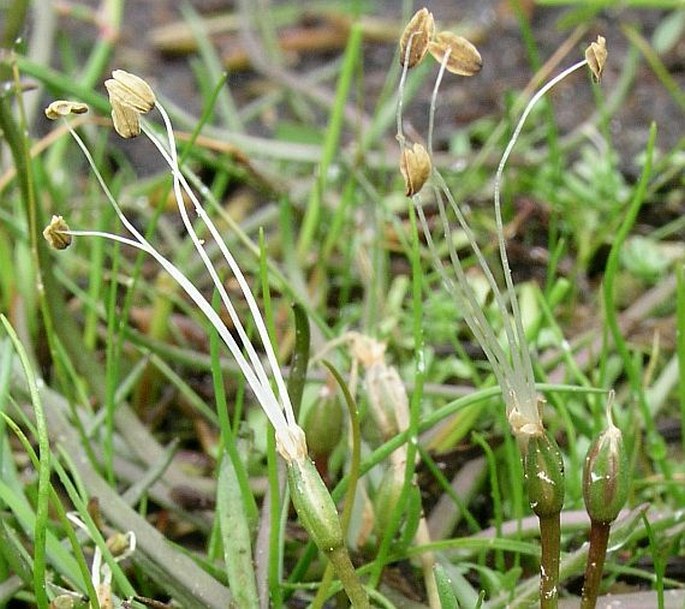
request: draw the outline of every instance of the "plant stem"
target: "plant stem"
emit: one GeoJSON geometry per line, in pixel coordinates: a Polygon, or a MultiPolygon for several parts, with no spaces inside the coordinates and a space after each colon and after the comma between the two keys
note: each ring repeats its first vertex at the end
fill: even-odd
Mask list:
{"type": "Polygon", "coordinates": [[[560,554],[560,513],[539,518],[541,538],[540,590],[540,609],[556,609],[558,604],[558,589],[560,554]]]}
{"type": "Polygon", "coordinates": [[[589,538],[589,547],[580,607],[583,609],[592,609],[596,606],[606,553],[610,528],[610,523],[605,523],[592,520],[589,538]]]}
{"type": "Polygon", "coordinates": [[[355,570],[346,547],[343,545],[332,549],[332,551],[326,554],[339,578],[354,609],[370,609],[369,598],[358,577],[355,570]]]}

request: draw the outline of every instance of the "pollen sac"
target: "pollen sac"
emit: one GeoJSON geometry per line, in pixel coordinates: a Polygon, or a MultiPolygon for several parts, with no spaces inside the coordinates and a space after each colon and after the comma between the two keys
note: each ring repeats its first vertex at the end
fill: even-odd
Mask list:
{"type": "Polygon", "coordinates": [[[56,100],[49,104],[45,110],[45,114],[48,119],[54,120],[73,114],[83,114],[88,112],[88,107],[85,103],[63,100],[56,100]]]}
{"type": "Polygon", "coordinates": [[[400,43],[400,64],[408,69],[412,68],[419,64],[423,59],[428,49],[429,44],[433,38],[435,31],[435,27],[433,15],[425,7],[416,12],[405,28],[401,36],[400,43]]]}
{"type": "Polygon", "coordinates": [[[454,74],[464,76],[472,76],[478,73],[482,67],[482,59],[480,54],[474,45],[466,39],[450,31],[444,31],[437,34],[434,41],[430,42],[428,50],[435,59],[440,63],[446,60],[445,69],[454,74]]]}
{"type": "Polygon", "coordinates": [[[154,106],[156,102],[156,97],[150,86],[141,78],[123,70],[114,70],[112,73],[112,78],[105,81],[105,86],[108,92],[111,105],[122,105],[133,109],[142,114],[149,112],[154,106]]]}
{"type": "Polygon", "coordinates": [[[72,236],[64,231],[69,231],[69,227],[62,216],[53,215],[50,223],[43,231],[43,235],[47,242],[53,249],[62,250],[66,249],[72,242],[72,236]]]}
{"type": "Polygon", "coordinates": [[[409,197],[413,196],[419,192],[427,180],[430,176],[432,169],[432,163],[429,155],[424,146],[418,143],[414,143],[411,147],[404,147],[402,151],[400,162],[400,169],[405,181],[405,194],[409,197]]]}
{"type": "Polygon", "coordinates": [[[541,434],[530,438],[528,443],[524,466],[529,499],[532,511],[540,518],[551,517],[559,514],[563,506],[565,491],[565,481],[563,459],[557,444],[553,437],[546,431],[541,434]]]}
{"type": "Polygon", "coordinates": [[[598,34],[596,42],[591,43],[585,52],[585,58],[592,73],[593,79],[595,82],[599,82],[607,59],[606,39],[598,34]]]}
{"type": "Polygon", "coordinates": [[[105,81],[105,86],[108,92],[110,103],[112,107],[112,119],[114,127],[118,134],[125,138],[130,138],[138,136],[141,130],[140,121],[140,115],[148,112],[154,107],[156,100],[154,93],[148,84],[138,76],[121,70],[113,70],[112,78],[105,81]]]}
{"type": "Polygon", "coordinates": [[[112,103],[112,110],[111,114],[114,130],[122,137],[127,139],[136,137],[141,133],[140,114],[135,110],[123,105],[112,103]]]}
{"type": "Polygon", "coordinates": [[[609,427],[600,434],[591,444],[585,460],[583,475],[583,494],[587,512],[593,521],[607,525],[615,520],[626,501],[630,484],[630,473],[628,459],[620,430],[610,422],[609,427]]]}

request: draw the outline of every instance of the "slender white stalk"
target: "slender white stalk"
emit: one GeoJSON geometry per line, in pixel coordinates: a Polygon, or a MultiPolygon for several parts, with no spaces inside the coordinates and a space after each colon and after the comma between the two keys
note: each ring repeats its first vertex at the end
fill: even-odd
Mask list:
{"type": "MultiPolygon", "coordinates": [[[[505,378],[509,378],[513,370],[509,362],[508,357],[501,346],[493,329],[487,319],[481,305],[478,301],[474,292],[464,271],[456,248],[452,240],[448,238],[447,243],[450,261],[458,281],[454,286],[459,286],[464,303],[467,307],[468,314],[465,318],[473,328],[475,337],[489,355],[488,359],[500,365],[493,368],[500,368],[505,378]]],[[[439,215],[444,232],[448,234],[451,229],[448,218],[446,208],[441,200],[438,205],[439,209],[439,215]]]]}
{"type": "Polygon", "coordinates": [[[457,264],[453,264],[457,277],[456,283],[448,274],[440,258],[434,243],[422,206],[416,205],[417,214],[435,267],[438,271],[446,288],[455,299],[467,324],[478,342],[481,346],[492,368],[499,385],[504,389],[509,386],[507,378],[511,373],[510,366],[505,354],[495,337],[472,290],[469,286],[463,270],[457,259],[457,264]],[[488,340],[484,337],[489,334],[488,340]]]}
{"type": "MultiPolygon", "coordinates": [[[[283,377],[261,312],[244,275],[213,222],[202,206],[178,166],[175,141],[170,121],[162,106],[157,102],[157,107],[164,121],[169,141],[170,155],[164,148],[151,131],[144,128],[146,133],[157,147],[169,165],[174,176],[174,185],[177,202],[183,221],[214,282],[227,309],[232,309],[229,298],[192,226],[185,210],[182,196],[178,191],[178,185],[181,185],[193,204],[196,211],[209,230],[236,279],[248,305],[261,341],[278,390],[285,417],[289,424],[296,425],[295,416],[283,377]]],[[[241,339],[252,353],[250,357],[256,360],[255,368],[263,367],[236,314],[234,321],[238,320],[236,327],[241,335],[241,339]]]]}
{"type": "Polygon", "coordinates": [[[269,385],[262,384],[245,358],[239,346],[211,304],[180,269],[147,242],[142,243],[136,240],[119,235],[102,231],[86,230],[71,230],[67,233],[73,236],[96,237],[105,238],[109,240],[133,247],[150,255],[181,287],[215,328],[235,359],[238,365],[274,427],[278,430],[287,426],[283,413],[272,392],[269,385]]]}
{"type": "MultiPolygon", "coordinates": [[[[442,176],[438,170],[434,170],[434,178],[440,190],[441,195],[445,197],[460,226],[464,232],[471,248],[487,281],[502,319],[503,326],[508,343],[512,349],[517,339],[510,319],[508,308],[493,273],[478,244],[477,240],[460,207],[457,203],[442,176]]],[[[449,223],[444,220],[445,234],[449,236],[449,223]]],[[[453,259],[453,264],[456,273],[459,264],[455,264],[453,259]]],[[[439,206],[443,204],[441,200],[438,195],[439,206]]],[[[448,236],[447,243],[452,244],[451,240],[448,236]]],[[[516,369],[516,363],[513,364],[514,370],[516,369]]]]}
{"type": "Polygon", "coordinates": [[[64,121],[70,133],[83,153],[100,186],[108,201],[115,211],[119,219],[125,227],[136,239],[141,244],[147,244],[151,249],[152,247],[145,238],[127,218],[105,182],[89,150],[83,141],[66,118],[64,121]]]}
{"type": "MultiPolygon", "coordinates": [[[[436,193],[436,199],[440,207],[442,223],[446,236],[450,233],[449,223],[443,210],[442,195],[446,198],[461,227],[465,234],[490,287],[501,315],[503,327],[512,353],[513,362],[513,370],[503,370],[504,377],[515,379],[510,373],[517,369],[518,357],[515,345],[515,334],[509,315],[509,311],[498,285],[486,260],[481,251],[474,234],[465,217],[439,171],[433,168],[433,180],[438,183],[440,193],[436,193]]],[[[481,335],[484,341],[483,348],[488,347],[487,351],[493,354],[497,353],[503,355],[496,360],[502,365],[506,364],[509,369],[508,360],[504,355],[495,336],[481,312],[479,307],[471,306],[472,313],[480,318],[473,324],[482,328],[481,335]]],[[[428,151],[432,157],[435,116],[439,90],[450,55],[449,48],[440,63],[440,68],[433,87],[429,112],[428,141],[428,151]]],[[[461,266],[452,242],[448,237],[448,244],[450,248],[450,257],[456,273],[462,275],[461,266]]],[[[465,290],[467,295],[471,290],[465,290]]]]}
{"type": "Polygon", "coordinates": [[[403,109],[403,99],[407,76],[409,67],[408,67],[412,44],[415,34],[412,34],[410,37],[406,47],[398,89],[398,97],[396,117],[397,125],[397,138],[402,148],[404,145],[405,139],[403,133],[403,121],[402,117],[403,109]]]}
{"type": "MultiPolygon", "coordinates": [[[[450,276],[438,255],[422,207],[419,193],[412,196],[434,264],[450,293],[454,295],[463,310],[464,317],[476,340],[480,343],[502,389],[509,420],[515,433],[522,437],[538,434],[542,427],[534,375],[519,305],[507,256],[501,207],[501,185],[504,168],[526,120],[535,104],[552,88],[570,74],[587,64],[587,60],[583,60],[566,69],[543,86],[531,99],[525,109],[503,154],[495,175],[494,198],[497,240],[506,291],[501,290],[462,211],[438,170],[432,167],[430,180],[434,193],[454,275],[450,276]],[[451,230],[448,210],[454,215],[465,235],[490,288],[501,316],[508,349],[508,355],[500,344],[492,328],[480,307],[464,273],[458,253],[450,237],[451,230]]],[[[428,154],[432,157],[435,115],[439,90],[449,56],[449,51],[443,59],[433,88],[429,113],[428,138],[428,154]]],[[[403,147],[405,139],[402,129],[402,109],[406,72],[405,68],[400,81],[397,114],[397,139],[403,147]]]]}
{"type": "Polygon", "coordinates": [[[451,49],[448,49],[445,53],[442,62],[441,60],[439,71],[434,84],[429,111],[428,142],[428,153],[432,158],[433,152],[433,145],[434,125],[435,115],[437,104],[437,99],[439,88],[445,73],[447,63],[450,57],[451,49]]]}
{"type": "MultiPolygon", "coordinates": [[[[124,226],[133,235],[134,239],[100,231],[69,231],[70,235],[103,237],[138,249],[152,256],[162,268],[168,272],[197,306],[217,331],[231,353],[265,413],[276,431],[278,441],[284,452],[284,456],[299,457],[302,453],[303,434],[292,416],[292,422],[284,413],[284,407],[276,398],[266,375],[259,375],[245,357],[240,347],[210,303],[180,269],[153,247],[126,217],[101,175],[89,151],[78,134],[69,125],[69,130],[84,154],[106,197],[124,226]]],[[[220,238],[217,243],[223,243],[220,238]]]]}
{"type": "MultiPolygon", "coordinates": [[[[520,361],[518,368],[525,378],[524,385],[528,387],[534,386],[534,379],[530,357],[517,298],[515,292],[504,239],[504,231],[501,207],[501,187],[504,168],[528,116],[537,102],[550,90],[557,84],[572,73],[587,64],[587,60],[582,60],[563,71],[537,91],[526,106],[504,151],[496,172],[494,188],[494,203],[499,250],[507,291],[511,305],[517,336],[517,340],[510,342],[513,357],[520,361]]],[[[519,405],[529,412],[521,412],[527,417],[538,420],[537,399],[528,404],[529,400],[525,400],[519,405]],[[529,404],[530,410],[526,409],[529,404]]]]}
{"type": "MultiPolygon", "coordinates": [[[[514,372],[521,368],[524,364],[520,356],[520,350],[516,340],[516,334],[509,315],[509,310],[490,268],[481,251],[477,241],[460,208],[439,171],[434,168],[433,177],[438,184],[443,195],[447,200],[461,227],[466,235],[470,245],[487,280],[502,318],[502,322],[509,346],[512,363],[511,368],[506,357],[497,357],[497,362],[502,366],[507,365],[499,374],[508,379],[507,386],[513,388],[513,392],[521,395],[524,390],[525,382],[514,372]]],[[[429,112],[428,140],[429,152],[432,156],[435,115],[439,89],[450,55],[449,49],[441,61],[440,69],[433,88],[429,112]]],[[[472,312],[479,317],[473,324],[481,327],[482,344],[487,356],[487,351],[493,354],[501,352],[498,341],[478,308],[472,308],[472,312]]],[[[447,238],[450,251],[450,256],[455,272],[459,273],[461,266],[450,238],[447,238]]],[[[444,212],[441,195],[436,195],[440,208],[445,235],[450,235],[449,223],[444,212]]],[[[505,393],[510,393],[504,388],[505,393]]]]}
{"type": "Polygon", "coordinates": [[[241,320],[236,311],[220,278],[191,222],[186,210],[177,173],[174,169],[177,164],[164,148],[159,141],[144,124],[142,129],[164,157],[172,169],[174,194],[182,221],[196,249],[216,288],[237,332],[254,370],[263,385],[269,385],[269,380],[260,358],[248,337],[241,320]]]}

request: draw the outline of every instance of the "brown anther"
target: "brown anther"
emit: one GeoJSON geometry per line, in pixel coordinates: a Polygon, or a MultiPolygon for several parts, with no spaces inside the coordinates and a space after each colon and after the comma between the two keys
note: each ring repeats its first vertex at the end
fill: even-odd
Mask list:
{"type": "Polygon", "coordinates": [[[450,53],[446,60],[446,70],[454,74],[465,76],[473,76],[481,70],[482,66],[482,59],[480,54],[474,45],[466,39],[449,31],[444,31],[437,34],[434,41],[430,42],[428,50],[437,61],[441,63],[445,60],[445,56],[450,53]]]}
{"type": "Polygon", "coordinates": [[[65,100],[56,100],[49,104],[45,110],[45,114],[48,119],[54,120],[73,114],[83,114],[88,112],[88,106],[84,103],[65,100]]]}
{"type": "Polygon", "coordinates": [[[110,103],[112,107],[112,117],[114,128],[118,134],[125,138],[130,138],[138,136],[141,130],[140,121],[140,115],[148,112],[154,107],[156,100],[154,93],[148,84],[138,76],[121,70],[114,70],[112,74],[113,78],[105,81],[105,86],[108,92],[110,103]]]}
{"type": "Polygon", "coordinates": [[[112,78],[105,81],[105,86],[108,92],[111,105],[122,105],[133,109],[142,114],[149,112],[154,106],[156,102],[156,97],[150,86],[141,78],[135,75],[122,70],[114,70],[112,73],[112,78]]]}
{"type": "Polygon", "coordinates": [[[432,164],[431,159],[425,147],[418,143],[414,143],[412,147],[404,147],[402,151],[400,162],[400,169],[405,181],[405,192],[406,196],[410,197],[418,193],[430,176],[432,169],[432,164]]]}
{"type": "Polygon", "coordinates": [[[598,34],[596,42],[592,42],[586,50],[585,53],[585,58],[592,73],[593,79],[595,82],[599,82],[606,62],[608,53],[606,47],[606,39],[602,36],[598,34]]]}
{"type": "Polygon", "coordinates": [[[43,236],[51,247],[58,250],[64,250],[72,243],[72,236],[64,231],[70,231],[69,227],[62,216],[53,215],[50,224],[43,230],[43,236]]]}
{"type": "Polygon", "coordinates": [[[422,61],[428,49],[429,44],[433,38],[435,31],[435,27],[433,15],[425,7],[416,12],[405,28],[400,39],[400,64],[410,69],[414,67],[422,61]]]}
{"type": "Polygon", "coordinates": [[[111,115],[115,131],[122,137],[126,139],[136,137],[140,134],[141,130],[140,119],[140,113],[133,109],[123,105],[112,103],[112,110],[111,115]]]}

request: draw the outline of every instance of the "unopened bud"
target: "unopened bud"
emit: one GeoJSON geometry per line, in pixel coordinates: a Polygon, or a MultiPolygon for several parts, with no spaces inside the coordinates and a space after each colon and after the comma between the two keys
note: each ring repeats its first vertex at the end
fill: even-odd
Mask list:
{"type": "Polygon", "coordinates": [[[115,557],[120,556],[130,551],[131,547],[131,535],[127,533],[116,532],[106,540],[106,544],[111,553],[115,557]]]}
{"type": "Polygon", "coordinates": [[[565,491],[565,481],[563,459],[557,444],[553,437],[546,431],[541,434],[529,438],[524,463],[527,488],[530,505],[534,513],[541,518],[557,515],[562,511],[565,491]]]}
{"type": "Polygon", "coordinates": [[[373,499],[374,513],[374,529],[378,538],[382,538],[386,529],[392,520],[395,509],[400,499],[404,484],[404,467],[399,464],[391,464],[385,469],[381,483],[373,499]]]}
{"type": "Polygon", "coordinates": [[[386,441],[407,429],[409,422],[409,402],[405,387],[395,367],[389,366],[383,361],[377,361],[368,367],[365,376],[365,384],[368,396],[369,412],[374,421],[383,440],[386,441]]]}
{"type": "Polygon", "coordinates": [[[84,103],[65,100],[56,100],[49,104],[45,109],[45,114],[48,119],[53,120],[67,116],[71,114],[83,114],[88,112],[88,106],[84,103]]]}
{"type": "Polygon", "coordinates": [[[88,601],[87,597],[81,596],[75,593],[63,593],[54,597],[49,605],[49,609],[81,609],[86,607],[88,601]]]}
{"type": "Polygon", "coordinates": [[[592,73],[594,82],[599,82],[606,62],[608,53],[606,47],[606,39],[598,34],[596,42],[592,42],[586,50],[585,53],[585,58],[592,73]]]}
{"type": "Polygon", "coordinates": [[[309,451],[316,462],[321,458],[327,459],[339,442],[342,436],[343,426],[343,412],[339,402],[337,393],[325,384],[315,404],[309,409],[303,423],[303,427],[307,440],[309,451]]]}
{"type": "Polygon", "coordinates": [[[432,163],[429,155],[425,148],[419,143],[414,143],[412,147],[403,147],[400,162],[400,169],[405,181],[405,192],[406,196],[410,197],[418,193],[424,185],[431,173],[432,169],[432,163]]]}
{"type": "Polygon", "coordinates": [[[286,462],[290,490],[293,504],[302,524],[320,550],[327,555],[344,546],[343,534],[338,514],[332,498],[327,488],[309,457],[304,457],[286,462]]]}
{"type": "Polygon", "coordinates": [[[608,524],[615,520],[627,499],[630,483],[630,475],[628,459],[620,429],[613,424],[608,407],[609,425],[591,444],[585,460],[583,475],[583,494],[587,512],[592,520],[599,523],[608,524]]]}
{"type": "Polygon", "coordinates": [[[72,242],[72,236],[68,233],[69,227],[62,216],[53,215],[50,223],[43,231],[43,236],[51,247],[58,250],[65,250],[72,242]]]}
{"type": "Polygon", "coordinates": [[[474,45],[466,39],[450,31],[444,31],[437,34],[434,41],[429,44],[428,50],[439,63],[446,61],[445,69],[453,74],[465,76],[473,76],[481,70],[482,66],[482,59],[480,54],[474,45]]]}
{"type": "Polygon", "coordinates": [[[435,27],[433,15],[425,7],[416,12],[405,28],[401,36],[400,43],[400,64],[410,69],[414,67],[422,61],[428,49],[429,44],[434,35],[435,27]]]}
{"type": "MultiPolygon", "coordinates": [[[[393,520],[404,487],[405,463],[394,463],[383,472],[383,478],[373,499],[374,517],[374,531],[378,539],[382,539],[393,520]]],[[[421,513],[421,492],[416,484],[412,484],[409,488],[404,514],[406,517],[404,521],[405,526],[416,526],[417,522],[412,524],[413,517],[421,513]]]]}

